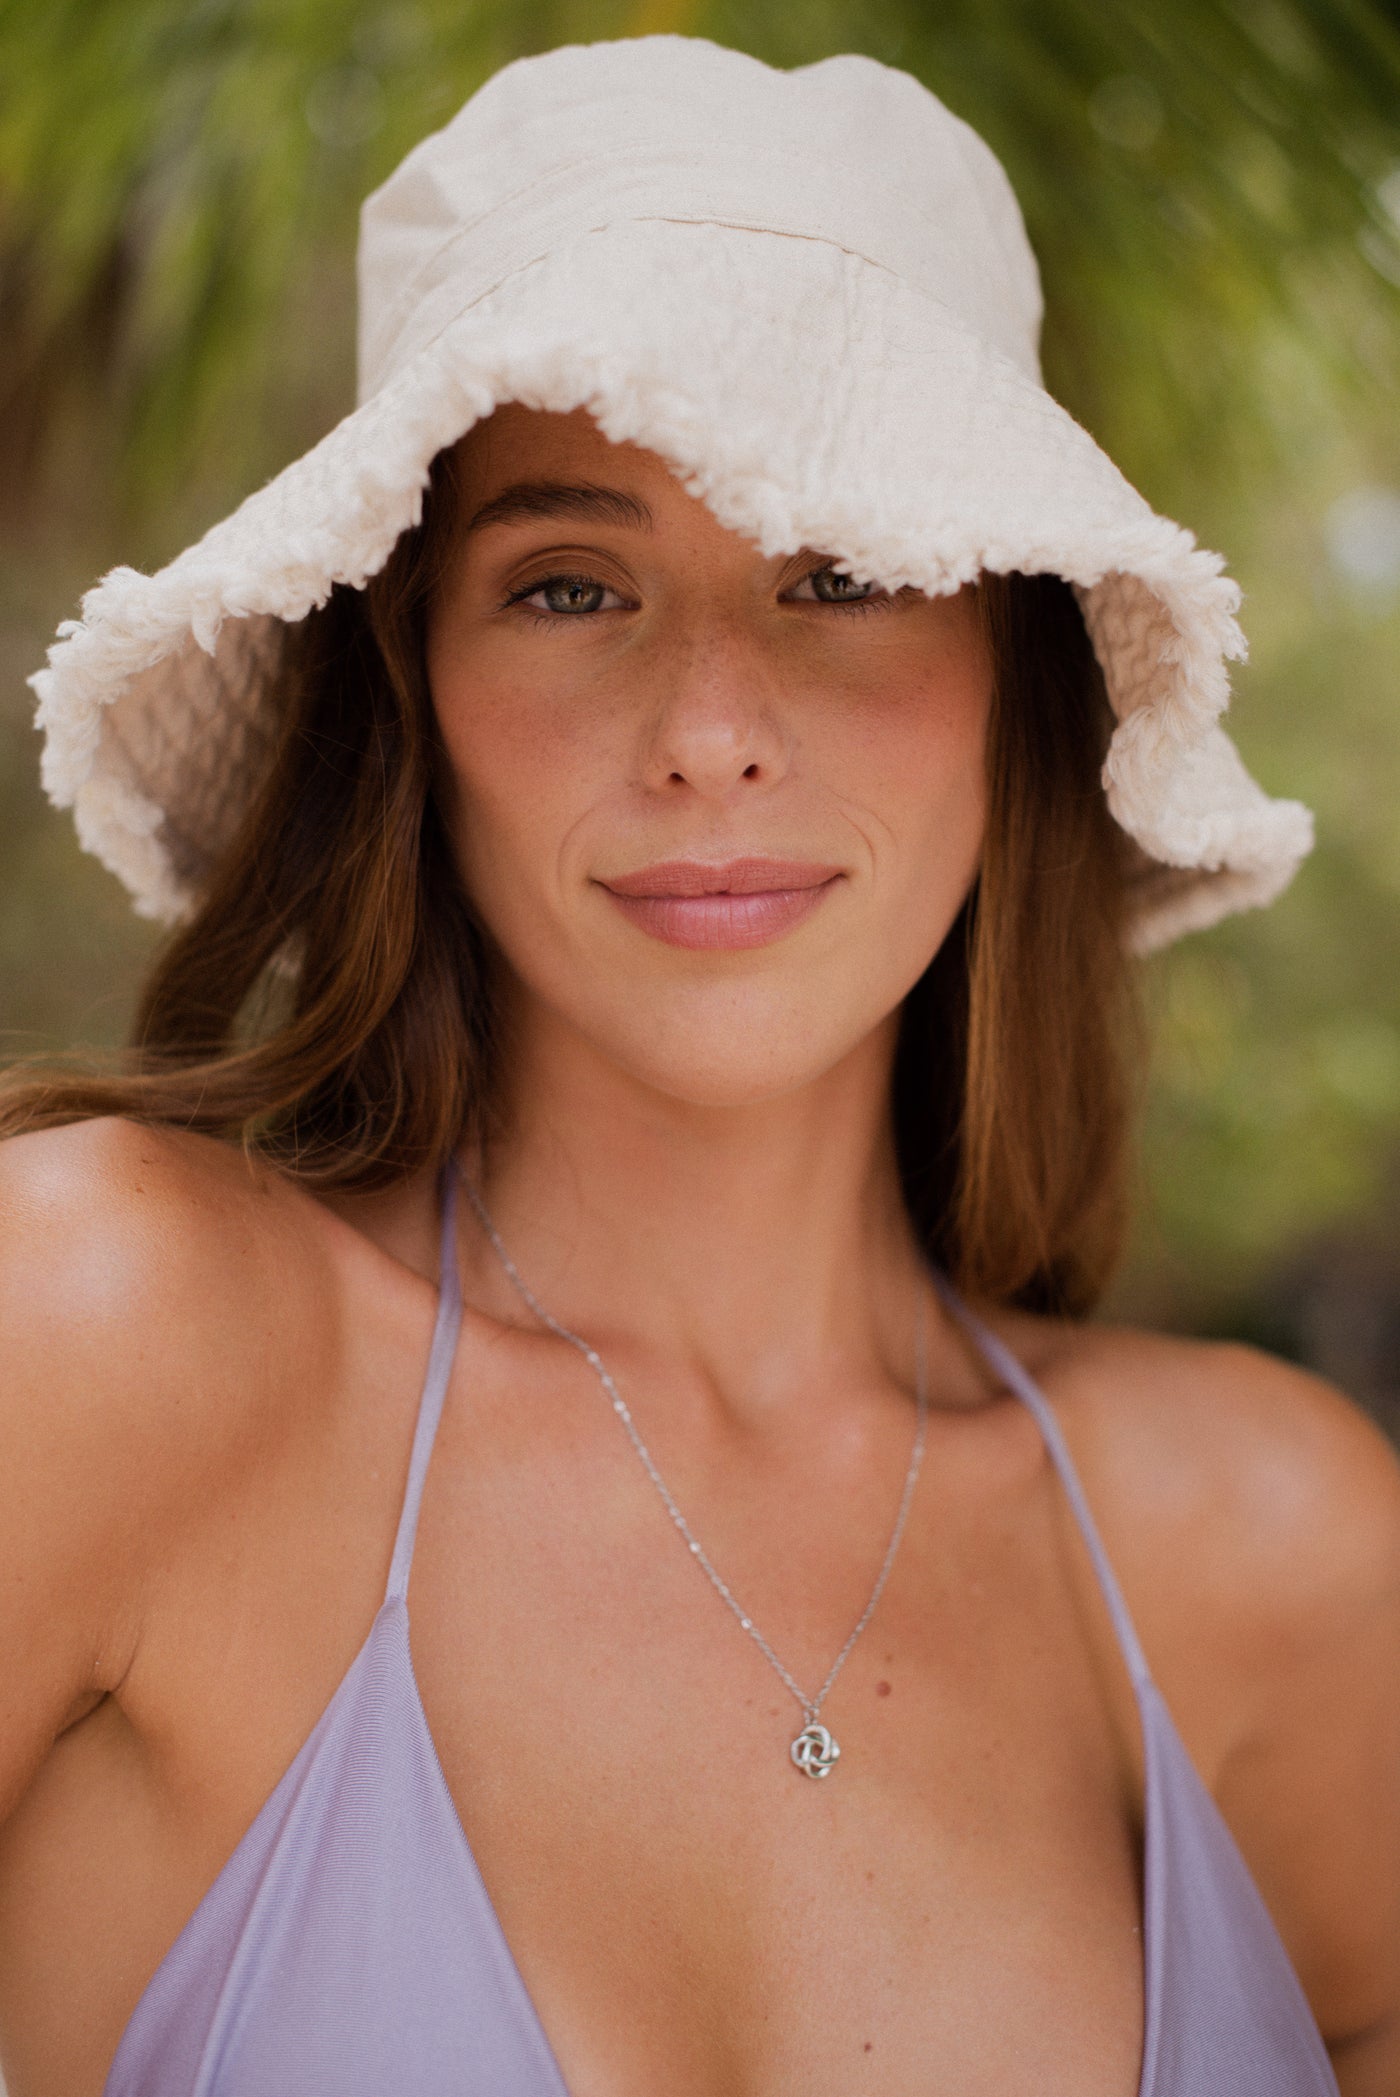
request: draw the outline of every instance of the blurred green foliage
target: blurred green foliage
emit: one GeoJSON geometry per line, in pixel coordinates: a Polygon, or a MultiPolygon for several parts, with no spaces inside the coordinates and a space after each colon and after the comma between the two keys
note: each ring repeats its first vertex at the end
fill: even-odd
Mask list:
{"type": "Polygon", "coordinates": [[[1122,1301],[1166,1320],[1266,1325],[1281,1344],[1305,1347],[1261,1302],[1330,1231],[1377,1232],[1400,1139],[1400,717],[1394,691],[1400,639],[1400,16],[1373,0],[502,0],[0,0],[0,1027],[9,1046],[114,1038],[150,938],[37,798],[22,678],[85,578],[115,558],[160,562],[351,405],[354,217],[362,194],[501,62],[561,42],[659,30],[710,35],[787,66],[852,48],[911,69],[987,136],[1011,172],[1047,279],[1047,379],[1154,502],[1224,549],[1243,584],[1255,659],[1238,679],[1234,731],[1263,781],[1317,807],[1321,847],[1281,905],[1189,941],[1149,971],[1158,1040],[1148,1122],[1143,1233],[1122,1301]]]}

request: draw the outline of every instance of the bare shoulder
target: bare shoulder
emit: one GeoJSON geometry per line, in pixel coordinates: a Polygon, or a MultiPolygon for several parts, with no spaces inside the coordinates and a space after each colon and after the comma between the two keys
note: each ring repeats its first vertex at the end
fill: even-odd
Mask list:
{"type": "Polygon", "coordinates": [[[17,1136],[0,1145],[0,1665],[0,1822],[23,1793],[57,1734],[119,1687],[139,1643],[150,1599],[188,1524],[218,1513],[221,1492],[254,1471],[300,1353],[319,1343],[312,1315],[279,1322],[294,1332],[274,1375],[272,1345],[280,1290],[314,1299],[315,1207],[223,1145],[110,1119],[17,1136]]]}
{"type": "Polygon", "coordinates": [[[14,1138],[0,1146],[0,1316],[17,1384],[41,1381],[52,1404],[80,1381],[117,1404],[124,1395],[182,1388],[193,1406],[217,1362],[250,1359],[284,1286],[317,1257],[307,1203],[276,1175],[211,1139],[115,1120],[96,1120],[14,1138]]]}
{"type": "Polygon", "coordinates": [[[1242,1624],[1290,1620],[1301,1634],[1357,1612],[1400,1607],[1400,1459],[1378,1427],[1342,1392],[1305,1370],[1243,1344],[1199,1341],[1111,1326],[1052,1327],[1028,1320],[1012,1340],[1033,1355],[1109,1525],[1135,1557],[1147,1554],[1174,1568],[1183,1589],[1211,1589],[1242,1624]]]}
{"type": "Polygon", "coordinates": [[[127,1508],[149,1506],[153,1494],[195,1486],[200,1472],[226,1462],[238,1441],[261,1431],[260,1411],[276,1392],[272,1364],[316,1343],[315,1318],[277,1316],[289,1298],[313,1303],[318,1238],[305,1213],[311,1206],[275,1175],[223,1144],[112,1118],[23,1135],[0,1144],[0,1400],[12,1460],[23,1451],[25,1477],[73,1495],[75,1515],[110,1500],[127,1508]]]}

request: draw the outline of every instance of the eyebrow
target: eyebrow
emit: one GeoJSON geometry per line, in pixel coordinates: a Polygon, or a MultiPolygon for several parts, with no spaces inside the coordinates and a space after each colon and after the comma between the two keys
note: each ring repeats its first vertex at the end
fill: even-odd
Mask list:
{"type": "Polygon", "coordinates": [[[480,507],[469,520],[469,532],[496,525],[564,516],[649,532],[655,527],[652,514],[645,501],[621,490],[601,485],[530,481],[510,485],[480,507]]]}

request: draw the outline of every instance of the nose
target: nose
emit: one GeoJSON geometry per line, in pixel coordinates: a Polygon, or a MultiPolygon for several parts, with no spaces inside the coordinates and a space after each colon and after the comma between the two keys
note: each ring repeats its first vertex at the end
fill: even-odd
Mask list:
{"type": "Polygon", "coordinates": [[[641,767],[644,784],[653,791],[672,793],[685,786],[707,799],[721,799],[740,786],[772,785],[788,768],[790,748],[778,701],[774,669],[760,645],[738,625],[722,625],[712,619],[676,639],[653,668],[657,690],[646,733],[641,767]]]}

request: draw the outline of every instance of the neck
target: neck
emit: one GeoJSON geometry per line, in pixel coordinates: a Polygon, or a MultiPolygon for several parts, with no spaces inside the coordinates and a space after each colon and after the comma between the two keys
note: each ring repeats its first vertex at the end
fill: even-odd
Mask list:
{"type": "MultiPolygon", "coordinates": [[[[834,1068],[791,1094],[737,1106],[698,1105],[663,1095],[607,1061],[577,1035],[553,1024],[523,1028],[511,1051],[513,1093],[480,1179],[493,1219],[525,1279],[553,1315],[607,1349],[611,1341],[680,1355],[732,1402],[761,1415],[805,1389],[878,1373],[910,1380],[922,1265],[902,1204],[888,1105],[897,1015],[834,1068]]],[[[473,1295],[508,1317],[524,1315],[488,1249],[479,1243],[470,1254],[473,1295]]]]}

